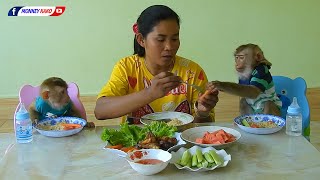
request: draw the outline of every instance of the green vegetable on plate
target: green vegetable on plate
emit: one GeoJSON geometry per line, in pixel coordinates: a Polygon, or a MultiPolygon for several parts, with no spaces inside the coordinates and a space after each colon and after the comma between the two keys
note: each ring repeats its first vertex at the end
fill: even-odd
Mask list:
{"type": "Polygon", "coordinates": [[[250,127],[249,123],[245,120],[247,119],[242,119],[242,124],[247,127],[250,127]]]}

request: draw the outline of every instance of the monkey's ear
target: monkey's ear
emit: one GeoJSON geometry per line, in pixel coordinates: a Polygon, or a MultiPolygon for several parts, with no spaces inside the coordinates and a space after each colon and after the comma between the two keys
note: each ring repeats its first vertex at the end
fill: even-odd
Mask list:
{"type": "Polygon", "coordinates": [[[257,52],[256,55],[256,60],[259,62],[265,59],[264,58],[264,57],[262,53],[261,52],[257,52]]]}
{"type": "Polygon", "coordinates": [[[47,91],[43,91],[42,94],[42,98],[46,100],[47,99],[49,99],[49,91],[45,90],[47,91]]]}

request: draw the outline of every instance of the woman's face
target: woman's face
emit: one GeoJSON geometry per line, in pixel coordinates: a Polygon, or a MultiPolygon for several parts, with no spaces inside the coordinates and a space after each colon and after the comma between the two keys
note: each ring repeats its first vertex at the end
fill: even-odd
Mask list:
{"type": "Polygon", "coordinates": [[[171,19],[169,20],[164,20],[159,22],[148,35],[144,38],[143,42],[146,54],[146,58],[149,63],[151,63],[155,65],[162,66],[171,65],[174,58],[178,50],[180,45],[179,34],[179,27],[176,21],[176,20],[171,19]]]}

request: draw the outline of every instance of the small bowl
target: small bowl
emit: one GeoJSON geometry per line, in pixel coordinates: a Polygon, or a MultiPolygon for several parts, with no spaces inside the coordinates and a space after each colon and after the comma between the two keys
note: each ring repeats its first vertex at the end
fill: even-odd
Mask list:
{"type": "Polygon", "coordinates": [[[136,150],[127,154],[125,158],[129,163],[132,168],[139,173],[143,175],[152,175],[160,172],[166,168],[170,161],[172,157],[172,156],[170,152],[159,149],[142,149],[140,150],[136,150]],[[162,162],[155,164],[142,164],[137,162],[140,160],[144,160],[147,159],[156,159],[162,161],[162,162]]]}
{"type": "Polygon", "coordinates": [[[246,132],[254,134],[271,134],[277,132],[282,129],[285,125],[285,121],[283,118],[276,116],[272,115],[260,114],[251,114],[249,115],[245,115],[239,116],[234,119],[235,124],[241,129],[246,132]],[[249,122],[258,122],[271,121],[275,123],[278,127],[270,128],[256,128],[248,127],[243,125],[242,122],[243,119],[245,119],[249,122]]]}
{"type": "Polygon", "coordinates": [[[143,121],[144,117],[146,119],[156,120],[167,119],[176,119],[181,121],[183,123],[180,125],[176,126],[178,130],[179,131],[183,131],[184,129],[188,129],[188,125],[193,122],[194,118],[192,115],[186,113],[171,111],[163,111],[165,112],[160,112],[152,113],[145,115],[140,119],[140,122],[145,125],[146,125],[151,121],[148,121],[148,123],[143,121]]]}

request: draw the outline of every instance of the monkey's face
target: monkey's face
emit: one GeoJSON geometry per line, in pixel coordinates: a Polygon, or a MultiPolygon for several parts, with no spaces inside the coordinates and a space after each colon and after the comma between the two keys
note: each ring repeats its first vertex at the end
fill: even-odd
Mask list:
{"type": "Polygon", "coordinates": [[[250,78],[251,74],[253,70],[253,67],[254,59],[252,55],[252,52],[247,49],[244,50],[236,54],[235,55],[235,68],[240,79],[246,79],[250,78]]]}
{"type": "Polygon", "coordinates": [[[49,101],[52,107],[58,110],[62,109],[70,102],[70,98],[67,91],[67,88],[62,87],[58,86],[53,87],[55,88],[50,89],[49,93],[49,97],[48,101],[49,101]]]}

